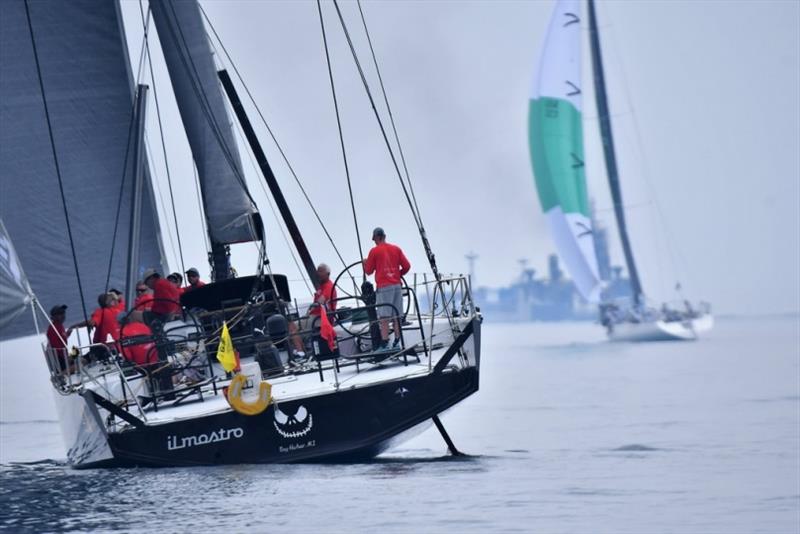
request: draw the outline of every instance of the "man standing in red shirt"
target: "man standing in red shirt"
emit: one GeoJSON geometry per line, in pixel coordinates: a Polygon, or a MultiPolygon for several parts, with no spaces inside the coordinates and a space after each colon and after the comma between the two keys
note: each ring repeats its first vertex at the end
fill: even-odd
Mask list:
{"type": "Polygon", "coordinates": [[[150,311],[144,311],[144,322],[150,326],[154,320],[158,320],[164,323],[176,317],[181,312],[180,301],[180,293],[177,287],[171,282],[161,277],[160,273],[153,269],[149,269],[143,274],[143,279],[146,286],[153,290],[153,300],[150,311]]]}
{"type": "Polygon", "coordinates": [[[193,267],[186,271],[187,279],[189,285],[184,288],[184,292],[188,292],[199,288],[204,286],[205,284],[200,278],[199,271],[193,267]]]}
{"type": "Polygon", "coordinates": [[[375,243],[364,263],[364,268],[367,275],[375,274],[376,288],[376,309],[380,322],[380,327],[382,342],[378,350],[391,350],[388,345],[389,331],[389,321],[393,321],[395,338],[393,347],[398,347],[400,340],[400,318],[403,308],[401,277],[410,271],[410,263],[398,246],[387,243],[385,233],[382,228],[378,227],[373,230],[372,239],[375,243]]]}
{"type": "Polygon", "coordinates": [[[67,341],[74,327],[65,328],[64,324],[66,316],[67,305],[58,305],[51,308],[50,313],[51,324],[48,328],[46,335],[48,341],[48,345],[61,371],[67,371],[70,367],[68,358],[67,341]]]}
{"type": "Polygon", "coordinates": [[[123,294],[118,290],[114,288],[110,288],[108,292],[114,294],[117,298],[116,312],[126,312],[126,303],[123,294]]]}
{"type": "Polygon", "coordinates": [[[88,320],[74,325],[73,328],[85,327],[94,329],[92,340],[93,345],[90,350],[90,354],[94,360],[107,360],[109,356],[108,350],[102,346],[104,344],[110,348],[119,337],[119,325],[117,318],[119,313],[118,306],[118,300],[115,294],[110,292],[106,293],[101,293],[98,297],[98,308],[95,309],[88,320]]]}

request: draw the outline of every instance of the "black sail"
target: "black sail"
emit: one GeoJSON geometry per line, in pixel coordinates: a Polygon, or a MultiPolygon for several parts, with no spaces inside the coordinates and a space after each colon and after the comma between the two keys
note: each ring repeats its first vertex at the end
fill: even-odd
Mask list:
{"type": "Polygon", "coordinates": [[[255,207],[246,187],[239,154],[221,88],[199,6],[195,0],[159,0],[150,2],[151,8],[178,105],[198,172],[210,237],[213,244],[225,244],[258,240],[260,236],[260,229],[254,221],[255,207]]]}
{"type": "MultiPolygon", "coordinates": [[[[133,83],[119,7],[114,0],[73,0],[61,2],[31,0],[28,4],[68,212],[74,238],[80,280],[84,290],[84,304],[89,314],[96,305],[97,295],[105,290],[119,197],[123,176],[133,100],[133,83]]],[[[68,322],[82,319],[83,313],[49,136],[24,0],[3,0],[0,4],[0,213],[35,294],[46,310],[56,304],[68,304],[68,322]]],[[[143,200],[139,271],[164,264],[152,187],[148,185],[143,200]]],[[[124,290],[133,157],[128,156],[119,227],[113,250],[109,286],[124,290]]],[[[24,314],[0,333],[1,340],[34,332],[31,314],[24,314]]]]}

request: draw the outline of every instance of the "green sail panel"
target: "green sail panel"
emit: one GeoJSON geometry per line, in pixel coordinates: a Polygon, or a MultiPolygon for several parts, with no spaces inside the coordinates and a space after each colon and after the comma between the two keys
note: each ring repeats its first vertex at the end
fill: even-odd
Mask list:
{"type": "Polygon", "coordinates": [[[601,287],[595,252],[585,174],[583,142],[581,77],[581,25],[579,0],[558,0],[552,16],[531,91],[528,114],[529,149],[538,196],[558,252],[579,292],[588,302],[598,302],[601,287]]]}

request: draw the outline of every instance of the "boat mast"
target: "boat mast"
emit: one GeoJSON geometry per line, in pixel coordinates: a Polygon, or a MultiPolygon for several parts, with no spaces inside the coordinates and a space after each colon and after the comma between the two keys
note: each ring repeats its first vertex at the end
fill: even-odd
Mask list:
{"type": "Polygon", "coordinates": [[[135,289],[137,284],[139,272],[139,248],[141,224],[141,212],[144,175],[144,147],[143,142],[146,106],[146,98],[148,86],[140,84],[137,89],[135,107],[135,131],[133,152],[134,158],[130,224],[128,246],[128,256],[125,293],[126,302],[133,303],[136,297],[135,289]]]}
{"type": "Polygon", "coordinates": [[[612,197],[617,224],[630,279],[635,307],[639,305],[643,295],[641,283],[636,266],[630,241],[627,231],[624,208],[613,139],[612,129],[606,90],[601,50],[596,18],[594,0],[588,0],[590,46],[596,102],[609,185],[612,197]]]}
{"type": "Polygon", "coordinates": [[[224,89],[227,94],[233,109],[240,123],[261,171],[273,197],[307,273],[315,288],[319,289],[319,281],[313,260],[273,172],[239,97],[237,92],[227,71],[223,69],[217,72],[224,89]]]}

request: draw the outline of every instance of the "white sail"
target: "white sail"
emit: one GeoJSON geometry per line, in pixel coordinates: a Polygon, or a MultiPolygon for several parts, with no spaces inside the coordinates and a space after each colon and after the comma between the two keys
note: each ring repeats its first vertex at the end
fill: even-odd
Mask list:
{"type": "Polygon", "coordinates": [[[581,295],[590,302],[599,302],[601,286],[599,277],[585,176],[582,119],[581,64],[581,25],[579,0],[558,0],[552,16],[531,92],[529,110],[529,146],[537,189],[540,201],[559,254],[581,295]]]}

